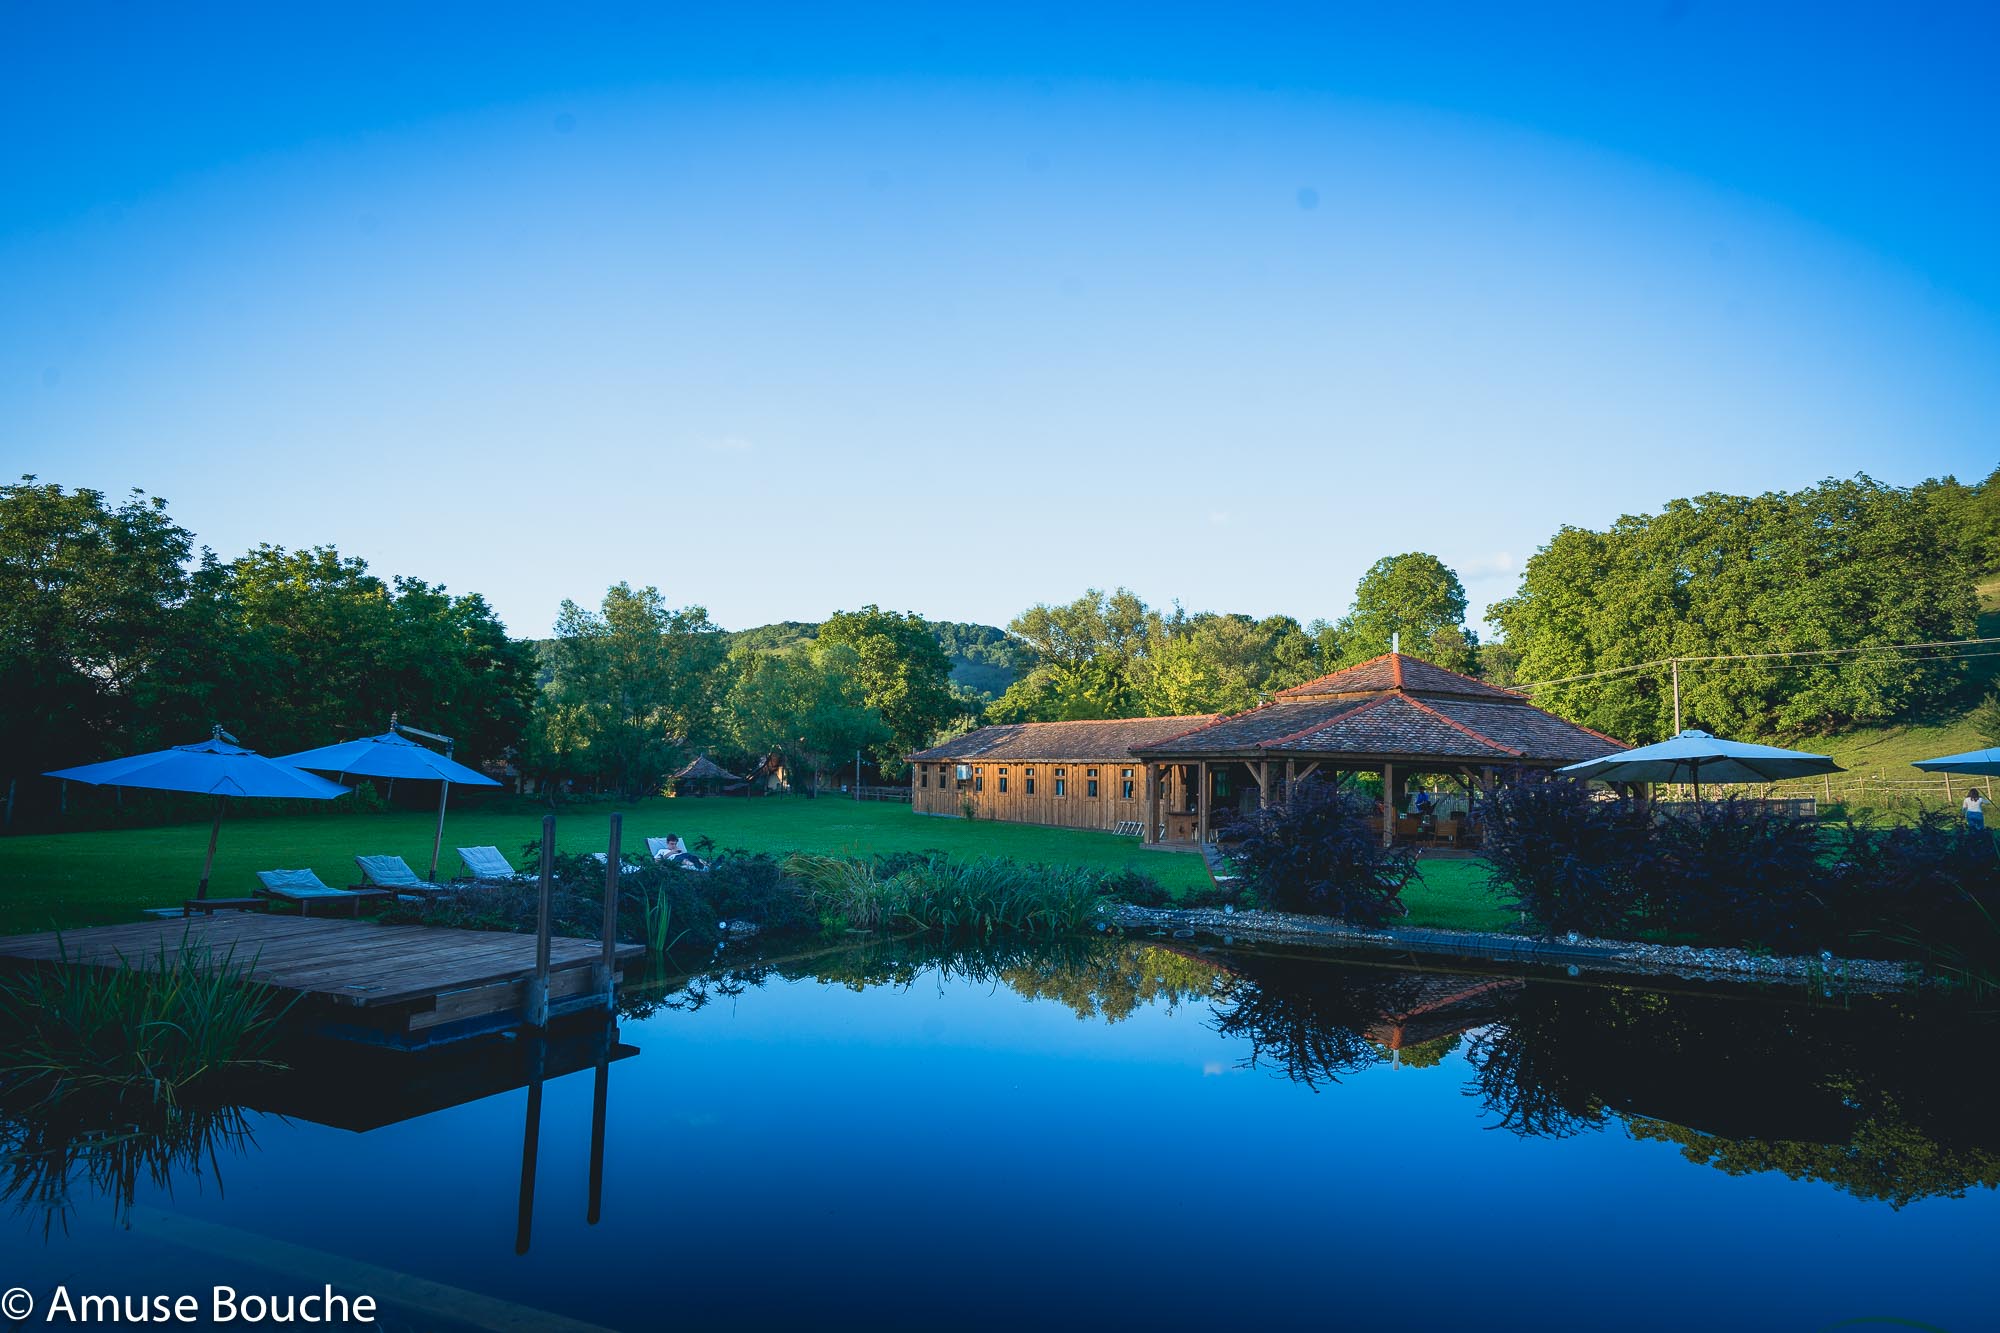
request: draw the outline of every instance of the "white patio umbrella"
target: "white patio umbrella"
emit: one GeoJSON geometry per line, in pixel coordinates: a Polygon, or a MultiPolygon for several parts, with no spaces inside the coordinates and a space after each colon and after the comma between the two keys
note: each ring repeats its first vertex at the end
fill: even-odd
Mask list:
{"type": "Polygon", "coordinates": [[[1558,771],[1569,776],[1615,782],[1690,783],[1699,801],[1702,780],[1719,783],[1758,783],[1844,771],[1830,756],[1749,743],[1726,741],[1699,730],[1686,730],[1668,740],[1564,767],[1558,771]]]}

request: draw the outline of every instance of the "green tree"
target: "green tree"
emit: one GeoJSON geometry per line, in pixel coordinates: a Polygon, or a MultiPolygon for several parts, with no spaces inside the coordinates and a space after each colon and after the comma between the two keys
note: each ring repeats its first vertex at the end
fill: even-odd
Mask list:
{"type": "Polygon", "coordinates": [[[820,639],[773,651],[738,650],[729,661],[731,684],[722,708],[729,736],[740,752],[751,757],[778,753],[792,774],[812,774],[815,791],[826,772],[839,768],[857,751],[878,750],[891,742],[894,733],[880,711],[866,700],[863,657],[851,644],[820,639]]]}
{"type": "Polygon", "coordinates": [[[105,757],[125,741],[133,725],[136,689],[170,638],[174,616],[187,596],[192,534],[170,521],[164,501],[137,491],[115,508],[97,491],[65,488],[29,477],[0,488],[0,689],[8,703],[0,713],[0,783],[7,785],[7,817],[11,818],[15,780],[54,767],[105,757]]]}
{"type": "Polygon", "coordinates": [[[1433,554],[1412,552],[1380,559],[1364,574],[1357,587],[1353,607],[1337,628],[1341,664],[1354,664],[1388,652],[1398,635],[1402,652],[1467,675],[1477,670],[1477,635],[1466,624],[1467,598],[1458,576],[1433,554]]]}
{"type": "Polygon", "coordinates": [[[872,603],[858,611],[834,613],[820,628],[818,642],[829,645],[844,645],[853,651],[853,666],[865,703],[878,712],[889,730],[886,738],[867,746],[886,775],[905,771],[905,755],[924,746],[964,710],[951,685],[951,664],[933,627],[919,615],[884,612],[872,603]]]}
{"type": "MultiPolygon", "coordinates": [[[[1671,673],[1640,665],[1677,657],[1856,649],[1969,637],[1976,629],[1975,559],[1955,537],[1950,503],[1933,489],[1892,488],[1863,476],[1789,493],[1744,497],[1713,494],[1673,501],[1659,515],[1626,516],[1604,532],[1565,527],[1526,564],[1518,593],[1488,611],[1515,653],[1519,678],[1530,683],[1610,671],[1616,674],[1537,689],[1536,702],[1580,722],[1634,741],[1657,739],[1672,730],[1671,673]]],[[[1682,724],[1737,735],[1821,732],[1845,725],[1910,717],[1953,696],[1966,675],[1963,664],[1920,654],[1842,651],[1819,656],[1686,663],[1681,670],[1682,724]]]]}
{"type": "Polygon", "coordinates": [[[608,590],[597,612],[565,599],[544,661],[550,678],[538,704],[531,760],[546,774],[562,770],[631,798],[659,793],[670,773],[694,751],[718,737],[717,706],[726,687],[724,638],[702,607],[670,608],[656,587],[637,590],[622,582],[608,590]]]}

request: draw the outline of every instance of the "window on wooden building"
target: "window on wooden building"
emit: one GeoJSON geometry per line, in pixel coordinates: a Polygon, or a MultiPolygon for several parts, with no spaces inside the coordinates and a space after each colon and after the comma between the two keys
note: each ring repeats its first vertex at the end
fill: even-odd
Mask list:
{"type": "Polygon", "coordinates": [[[1054,771],[1054,783],[1053,794],[1057,797],[1066,797],[1066,768],[1058,767],[1054,771]]]}
{"type": "Polygon", "coordinates": [[[1129,801],[1134,799],[1135,786],[1133,769],[1128,768],[1121,770],[1121,799],[1129,801]]]}
{"type": "Polygon", "coordinates": [[[1023,772],[1024,786],[1024,794],[1032,796],[1035,792],[1035,771],[1033,767],[1026,767],[1023,772]]]}
{"type": "Polygon", "coordinates": [[[923,768],[919,773],[919,786],[927,788],[929,785],[929,770],[923,768]]]}
{"type": "Polygon", "coordinates": [[[1005,765],[998,768],[998,792],[1003,793],[1007,792],[1008,788],[1008,769],[1005,765]]]}
{"type": "Polygon", "coordinates": [[[1094,768],[1086,769],[1087,788],[1086,795],[1091,798],[1099,797],[1099,787],[1098,770],[1094,768]]]}
{"type": "Polygon", "coordinates": [[[983,782],[984,772],[983,767],[975,767],[973,779],[973,790],[978,791],[983,791],[983,782]]]}

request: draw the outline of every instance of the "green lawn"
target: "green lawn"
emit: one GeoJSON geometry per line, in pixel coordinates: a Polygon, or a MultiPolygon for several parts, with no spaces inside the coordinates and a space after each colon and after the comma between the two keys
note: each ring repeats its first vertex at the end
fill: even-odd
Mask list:
{"type": "MultiPolygon", "coordinates": [[[[1030,862],[1057,862],[1145,871],[1177,893],[1209,882],[1196,855],[1145,850],[1136,840],[1102,833],[916,815],[904,804],[773,797],[764,799],[650,800],[625,806],[625,847],[643,850],[645,837],[676,833],[691,841],[705,835],[720,847],[772,852],[804,850],[850,853],[938,849],[960,859],[993,854],[1030,862]]],[[[128,920],[145,907],[173,905],[194,892],[209,825],[201,823],[117,831],[26,835],[0,840],[0,934],[128,920]]],[[[257,869],[310,867],[331,885],[355,882],[354,854],[400,853],[420,874],[428,861],[433,818],[425,813],[232,819],[223,828],[210,892],[221,897],[248,894],[257,869]]],[[[1487,928],[1509,924],[1480,885],[1479,863],[1438,861],[1406,891],[1411,924],[1487,928]]],[[[540,814],[516,808],[506,813],[471,811],[449,817],[440,875],[458,872],[455,845],[495,844],[518,864],[522,845],[539,836],[540,814]]],[[[573,807],[558,818],[558,845],[565,851],[600,851],[606,845],[610,804],[573,807]]]]}

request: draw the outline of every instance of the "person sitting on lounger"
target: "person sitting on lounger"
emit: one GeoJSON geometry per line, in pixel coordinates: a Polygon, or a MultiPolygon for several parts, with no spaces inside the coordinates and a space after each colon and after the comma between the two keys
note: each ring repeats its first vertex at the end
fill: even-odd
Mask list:
{"type": "Polygon", "coordinates": [[[670,833],[665,839],[656,859],[692,870],[704,870],[708,868],[707,863],[689,851],[678,836],[670,833]]]}

